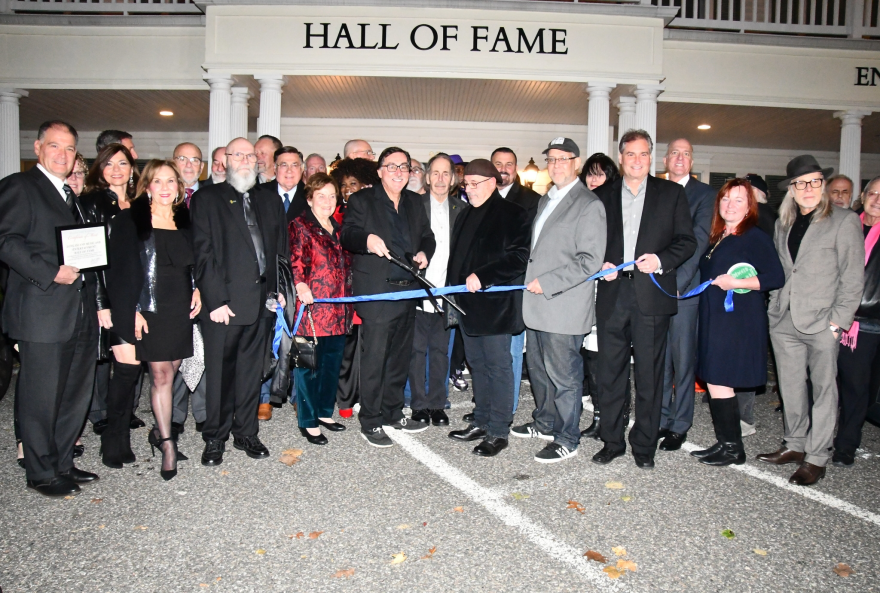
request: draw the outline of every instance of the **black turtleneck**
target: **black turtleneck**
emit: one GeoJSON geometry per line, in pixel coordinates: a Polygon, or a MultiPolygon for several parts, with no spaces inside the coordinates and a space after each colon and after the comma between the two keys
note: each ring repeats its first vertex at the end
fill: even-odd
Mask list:
{"type": "Polygon", "coordinates": [[[796,261],[799,248],[811,222],[814,210],[805,215],[801,213],[798,207],[796,218],[789,234],[787,243],[792,262],[796,261]]]}

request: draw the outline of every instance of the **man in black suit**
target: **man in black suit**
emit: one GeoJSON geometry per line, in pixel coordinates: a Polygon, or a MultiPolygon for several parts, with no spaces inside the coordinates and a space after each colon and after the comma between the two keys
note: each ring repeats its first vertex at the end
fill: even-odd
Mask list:
{"type": "Polygon", "coordinates": [[[39,163],[27,172],[13,174],[0,181],[0,257],[10,268],[2,315],[3,326],[10,338],[18,340],[21,364],[17,400],[28,486],[47,496],[63,496],[79,493],[79,484],[97,480],[98,476],[77,469],[73,464],[73,448],[89,410],[95,371],[98,336],[96,298],[97,281],[94,273],[82,274],[77,268],[59,263],[55,227],[73,225],[84,221],[76,196],[65,181],[75,163],[77,135],[73,127],[62,121],[49,121],[40,126],[34,147],[39,163]]]}
{"type": "Polygon", "coordinates": [[[265,308],[267,293],[277,291],[277,256],[289,261],[289,244],[282,204],[277,197],[256,186],[255,154],[253,145],[244,138],[237,138],[227,146],[227,182],[200,189],[191,202],[196,283],[202,295],[203,310],[200,315],[205,348],[205,370],[207,381],[206,420],[201,434],[206,443],[202,459],[203,466],[222,464],[225,441],[232,432],[235,447],[255,459],[268,457],[269,453],[258,437],[257,411],[262,364],[274,315],[265,308]]]}
{"type": "MultiPolygon", "coordinates": [[[[389,147],[382,152],[378,160],[378,173],[382,184],[361,190],[350,197],[341,232],[341,241],[344,248],[353,253],[353,293],[358,296],[410,290],[419,287],[408,272],[389,261],[389,249],[402,259],[413,253],[412,260],[421,269],[426,268],[435,250],[435,240],[427,214],[419,201],[419,195],[405,189],[408,182],[411,163],[410,155],[400,147],[389,147]]],[[[362,320],[359,341],[361,355],[360,378],[361,407],[359,414],[362,436],[373,447],[391,447],[393,443],[384,432],[383,426],[414,433],[426,429],[426,424],[412,422],[403,416],[404,392],[412,347],[416,300],[402,301],[376,301],[355,303],[355,309],[362,320]]]]}
{"type": "Polygon", "coordinates": [[[275,152],[283,147],[282,142],[277,138],[271,135],[261,135],[254,145],[257,158],[256,168],[258,175],[258,183],[262,183],[270,181],[275,178],[274,157],[275,152]]]}
{"type": "MultiPolygon", "coordinates": [[[[699,307],[699,296],[679,301],[677,314],[671,317],[665,363],[663,395],[659,437],[663,439],[659,446],[660,450],[671,451],[679,450],[686,438],[693,419],[695,392],[695,371],[697,359],[697,323],[699,307]]],[[[693,162],[693,147],[689,141],[682,138],[668,144],[664,163],[670,180],[684,187],[689,206],[697,246],[692,256],[678,268],[676,273],[678,294],[684,294],[700,285],[699,262],[707,248],[715,201],[715,190],[710,186],[691,177],[690,173],[693,162]]]]}
{"type": "Polygon", "coordinates": [[[465,284],[469,292],[455,296],[466,315],[459,319],[459,328],[462,332],[465,352],[473,372],[475,405],[473,422],[464,429],[450,432],[448,437],[465,441],[484,439],[472,452],[481,456],[495,456],[508,445],[509,428],[513,417],[513,374],[511,350],[512,336],[524,332],[525,328],[522,317],[522,290],[480,294],[469,294],[496,285],[521,285],[528,264],[530,229],[527,212],[519,206],[501,198],[496,188],[502,177],[489,160],[476,158],[466,166],[464,177],[471,207],[459,216],[453,231],[447,281],[451,285],[465,284]]]}
{"type": "Polygon", "coordinates": [[[221,183],[225,181],[226,175],[225,155],[226,147],[222,146],[216,148],[212,153],[210,175],[200,184],[203,187],[217,183],[221,183]]]}
{"type": "Polygon", "coordinates": [[[599,434],[605,445],[593,458],[595,463],[606,464],[625,453],[626,448],[623,415],[631,352],[634,359],[636,395],[635,424],[628,436],[637,467],[653,469],[660,420],[666,343],[670,317],[677,312],[677,301],[664,294],[653,284],[649,275],[653,272],[662,289],[672,296],[677,292],[676,271],[695,252],[696,244],[687,198],[683,188],[675,183],[650,176],[653,142],[649,134],[642,130],[630,130],[620,138],[619,149],[623,178],[595,190],[605,206],[608,229],[604,270],[635,260],[635,265],[606,276],[597,291],[597,332],[599,356],[598,386],[602,421],[599,434]]]}

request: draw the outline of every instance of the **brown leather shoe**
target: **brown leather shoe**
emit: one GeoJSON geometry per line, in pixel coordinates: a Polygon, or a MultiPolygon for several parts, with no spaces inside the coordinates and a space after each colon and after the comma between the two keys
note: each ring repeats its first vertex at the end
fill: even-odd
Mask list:
{"type": "Polygon", "coordinates": [[[763,462],[778,465],[783,465],[793,463],[801,464],[804,460],[805,454],[802,452],[798,452],[791,450],[784,446],[775,452],[771,453],[757,455],[756,459],[763,462]]]}
{"type": "Polygon", "coordinates": [[[826,468],[817,466],[807,462],[803,462],[796,471],[790,478],[789,483],[797,485],[810,485],[814,484],[826,476],[826,468]]]}
{"type": "Polygon", "coordinates": [[[263,404],[259,404],[258,409],[258,420],[264,421],[271,420],[273,411],[271,403],[267,403],[263,404]]]}

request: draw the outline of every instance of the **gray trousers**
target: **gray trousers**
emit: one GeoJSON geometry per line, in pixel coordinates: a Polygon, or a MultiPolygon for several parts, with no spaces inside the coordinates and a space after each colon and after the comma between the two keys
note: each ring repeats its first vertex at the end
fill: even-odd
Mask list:
{"type": "Polygon", "coordinates": [[[838,410],[838,392],[836,380],[839,343],[830,330],[826,329],[816,334],[805,334],[798,331],[792,322],[788,311],[778,325],[769,330],[776,359],[779,387],[784,405],[784,440],[788,449],[806,453],[805,461],[823,468],[829,460],[838,410]],[[813,387],[812,423],[807,392],[808,367],[813,387]]]}
{"type": "Polygon", "coordinates": [[[683,434],[689,430],[693,421],[695,393],[695,371],[697,355],[697,328],[699,308],[697,298],[686,301],[680,301],[678,309],[678,313],[670,318],[666,353],[660,428],[669,430],[674,433],[683,434]]]}
{"type": "Polygon", "coordinates": [[[189,402],[191,401],[193,416],[196,423],[201,423],[205,421],[206,417],[206,401],[205,397],[206,389],[206,381],[204,372],[194,392],[190,392],[180,373],[176,373],[173,385],[173,401],[172,422],[181,424],[185,424],[188,414],[189,402]]]}
{"type": "Polygon", "coordinates": [[[579,423],[582,410],[582,403],[584,372],[580,349],[585,335],[568,335],[537,331],[529,329],[527,333],[528,348],[526,353],[531,387],[536,407],[533,413],[533,418],[537,429],[543,433],[553,432],[555,442],[571,450],[577,450],[580,438],[579,423]]]}

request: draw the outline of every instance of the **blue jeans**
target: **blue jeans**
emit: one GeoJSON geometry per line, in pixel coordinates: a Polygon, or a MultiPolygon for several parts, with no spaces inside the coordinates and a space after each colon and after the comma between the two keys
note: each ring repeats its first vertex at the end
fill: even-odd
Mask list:
{"type": "Polygon", "coordinates": [[[466,355],[472,369],[472,380],[475,400],[474,425],[487,430],[489,436],[493,437],[508,438],[509,428],[513,418],[513,378],[511,354],[511,334],[472,337],[464,333],[463,337],[466,355]]]}
{"type": "Polygon", "coordinates": [[[525,341],[525,331],[520,334],[512,336],[511,345],[511,352],[513,368],[513,378],[514,382],[513,387],[513,413],[515,413],[518,407],[522,375],[523,355],[523,348],[525,341]]]}

